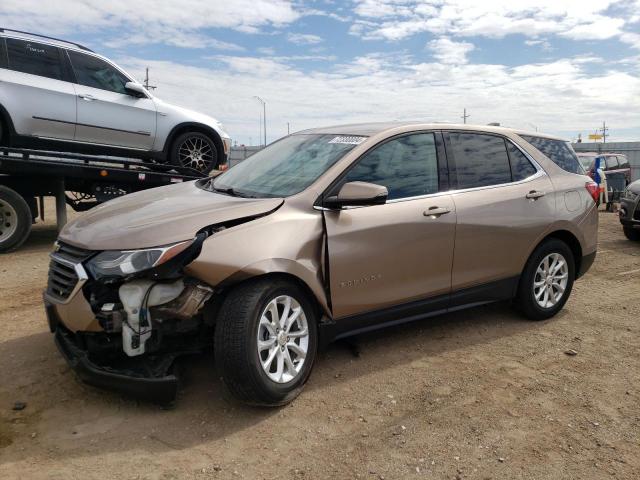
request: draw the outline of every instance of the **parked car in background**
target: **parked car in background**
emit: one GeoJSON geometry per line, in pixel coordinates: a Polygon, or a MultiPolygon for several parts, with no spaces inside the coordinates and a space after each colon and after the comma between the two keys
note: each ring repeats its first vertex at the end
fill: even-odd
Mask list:
{"type": "Polygon", "coordinates": [[[588,271],[596,256],[598,216],[595,203],[596,185],[584,172],[569,143],[556,137],[495,127],[399,123],[337,126],[303,131],[275,142],[218,177],[131,194],[96,207],[68,224],[62,231],[52,258],[45,301],[50,328],[63,355],[87,383],[112,387],[156,399],[175,390],[176,378],[166,372],[175,357],[214,345],[216,365],[227,389],[244,403],[280,406],[297,396],[311,372],[319,345],[337,338],[490,302],[512,300],[526,318],[540,320],[552,317],[565,306],[575,280],[588,271]]]}
{"type": "Polygon", "coordinates": [[[61,151],[68,151],[143,158],[193,169],[201,173],[207,173],[225,162],[231,145],[230,138],[221,123],[209,116],[167,103],[156,97],[116,64],[81,45],[38,35],[0,28],[0,142],[5,145],[61,151]]]}
{"type": "Polygon", "coordinates": [[[625,154],[611,153],[579,152],[577,154],[581,164],[585,169],[588,175],[593,178],[593,172],[596,158],[601,157],[604,161],[604,170],[606,175],[619,173],[624,175],[627,185],[630,181],[631,177],[631,169],[630,164],[625,154]]]}
{"type": "Polygon", "coordinates": [[[620,208],[619,213],[620,221],[623,227],[624,234],[629,240],[640,241],[640,180],[636,180],[636,181],[628,185],[623,194],[620,201],[620,208]]]}

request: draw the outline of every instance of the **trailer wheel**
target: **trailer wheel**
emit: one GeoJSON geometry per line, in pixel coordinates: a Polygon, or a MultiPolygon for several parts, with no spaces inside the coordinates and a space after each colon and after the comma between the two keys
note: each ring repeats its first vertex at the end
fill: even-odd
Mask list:
{"type": "Polygon", "coordinates": [[[25,242],[31,230],[32,222],[32,217],[30,209],[27,203],[23,197],[12,189],[0,185],[0,253],[4,253],[9,252],[18,248],[25,242]]]}

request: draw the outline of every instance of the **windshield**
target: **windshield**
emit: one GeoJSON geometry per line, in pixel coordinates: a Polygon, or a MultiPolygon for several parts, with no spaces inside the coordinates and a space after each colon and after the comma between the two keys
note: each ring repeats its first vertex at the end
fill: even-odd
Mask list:
{"type": "Polygon", "coordinates": [[[367,137],[341,136],[330,134],[299,134],[286,137],[256,153],[218,177],[209,187],[232,195],[252,197],[286,197],[301,192],[314,182],[324,172],[358,144],[363,142],[367,137]]]}

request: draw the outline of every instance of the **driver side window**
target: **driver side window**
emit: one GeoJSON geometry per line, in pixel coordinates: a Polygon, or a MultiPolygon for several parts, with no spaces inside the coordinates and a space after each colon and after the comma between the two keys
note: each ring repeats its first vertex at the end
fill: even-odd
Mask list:
{"type": "Polygon", "coordinates": [[[435,193],[438,191],[438,170],[435,138],[433,133],[417,133],[396,138],[381,145],[364,155],[352,169],[346,175],[344,182],[360,181],[386,186],[389,193],[388,200],[401,199],[435,193]]]}
{"type": "Polygon", "coordinates": [[[78,84],[90,87],[119,93],[126,94],[125,84],[130,80],[108,63],[96,57],[69,50],[68,52],[78,84]]]}

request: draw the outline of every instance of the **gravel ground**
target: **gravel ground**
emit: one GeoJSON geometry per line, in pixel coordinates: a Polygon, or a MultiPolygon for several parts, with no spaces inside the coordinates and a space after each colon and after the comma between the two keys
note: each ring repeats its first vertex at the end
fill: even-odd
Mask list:
{"type": "Polygon", "coordinates": [[[328,478],[567,479],[640,478],[640,361],[638,335],[640,331],[640,244],[627,241],[614,214],[601,213],[599,254],[593,268],[576,285],[566,308],[554,319],[538,323],[525,321],[503,304],[472,309],[358,338],[359,358],[345,344],[335,344],[321,354],[305,392],[289,406],[268,410],[242,407],[224,398],[209,355],[193,358],[184,365],[187,376],[177,406],[169,411],[80,384],[57,352],[46,324],[40,295],[46,281],[47,255],[56,236],[51,222],[35,227],[32,237],[19,252],[0,257],[0,461],[1,479],[119,479],[328,478]],[[12,411],[15,401],[26,402],[24,410],[12,411]]]}

